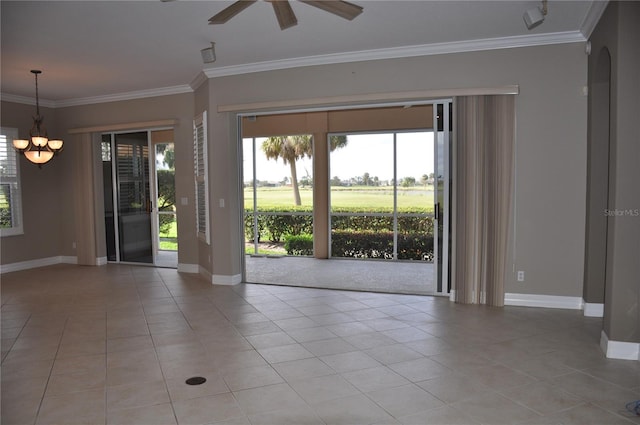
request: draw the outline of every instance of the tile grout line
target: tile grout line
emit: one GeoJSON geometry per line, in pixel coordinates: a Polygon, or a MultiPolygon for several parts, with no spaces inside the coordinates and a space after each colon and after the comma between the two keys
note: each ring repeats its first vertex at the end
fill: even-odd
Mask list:
{"type": "Polygon", "coordinates": [[[69,316],[67,316],[63,328],[54,357],[54,360],[48,375],[47,380],[40,403],[39,403],[35,418],[34,424],[38,422],[38,419],[47,391],[56,362],[57,358],[64,335],[65,330],[69,320],[69,316]]]}
{"type": "MultiPolygon", "coordinates": [[[[138,286],[136,281],[136,292],[140,305],[142,309],[143,315],[151,341],[153,345],[155,357],[162,376],[162,378],[165,390],[169,399],[169,401],[176,424],[179,424],[178,418],[174,406],[170,391],[169,390],[167,382],[167,378],[161,364],[157,350],[156,341],[153,337],[150,327],[148,322],[144,304],[141,299],[138,290],[138,286]]],[[[169,293],[174,303],[176,303],[172,293],[168,289],[160,274],[160,278],[163,284],[163,286],[169,293]]]]}

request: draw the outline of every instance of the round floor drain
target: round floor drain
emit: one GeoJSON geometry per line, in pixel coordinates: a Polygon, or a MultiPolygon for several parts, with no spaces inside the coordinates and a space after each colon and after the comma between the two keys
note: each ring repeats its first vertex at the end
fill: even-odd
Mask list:
{"type": "Polygon", "coordinates": [[[206,382],[206,378],[202,377],[191,377],[184,382],[189,385],[200,385],[206,382]]]}

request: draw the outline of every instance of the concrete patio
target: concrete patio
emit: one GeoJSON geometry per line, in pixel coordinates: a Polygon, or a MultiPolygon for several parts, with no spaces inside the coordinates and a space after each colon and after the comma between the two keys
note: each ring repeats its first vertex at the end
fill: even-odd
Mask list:
{"type": "Polygon", "coordinates": [[[335,259],[318,259],[306,257],[266,256],[247,256],[245,257],[246,265],[246,282],[335,289],[410,294],[424,294],[431,295],[436,293],[435,276],[435,268],[432,263],[412,262],[398,262],[367,260],[335,259]]]}
{"type": "MultiPolygon", "coordinates": [[[[245,283],[253,283],[360,291],[406,294],[429,295],[436,294],[435,267],[433,263],[413,262],[398,262],[375,260],[337,259],[318,259],[307,257],[281,256],[259,256],[245,255],[246,275],[245,283]]],[[[156,267],[177,268],[177,251],[159,251],[156,260],[156,267]]]]}

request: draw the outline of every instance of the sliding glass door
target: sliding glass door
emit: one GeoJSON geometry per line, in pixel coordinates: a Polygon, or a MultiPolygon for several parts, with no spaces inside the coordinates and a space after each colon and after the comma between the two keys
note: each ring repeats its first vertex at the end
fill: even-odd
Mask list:
{"type": "Polygon", "coordinates": [[[153,206],[150,189],[150,177],[148,131],[131,133],[105,134],[102,138],[102,151],[105,210],[105,223],[108,260],[126,262],[154,264],[154,253],[152,237],[152,214],[153,206]]]}
{"type": "Polygon", "coordinates": [[[401,293],[431,293],[448,294],[449,212],[450,186],[449,177],[451,137],[450,124],[450,99],[411,104],[364,108],[331,109],[321,112],[302,112],[240,117],[239,130],[243,164],[243,178],[245,255],[245,278],[252,282],[307,285],[311,286],[338,285],[343,289],[397,291],[401,293]],[[299,261],[315,265],[321,272],[314,276],[308,269],[301,273],[293,272],[291,255],[313,257],[299,261]],[[255,257],[280,257],[285,261],[264,260],[255,257]],[[338,258],[347,260],[324,262],[314,260],[338,258]],[[274,134],[304,134],[300,136],[268,136],[274,134]],[[354,272],[354,267],[367,272],[354,272]]]}
{"type": "Polygon", "coordinates": [[[330,210],[331,232],[331,256],[359,259],[410,260],[429,262],[433,259],[433,166],[434,139],[432,131],[405,131],[405,132],[346,134],[347,145],[330,153],[330,210]]]}

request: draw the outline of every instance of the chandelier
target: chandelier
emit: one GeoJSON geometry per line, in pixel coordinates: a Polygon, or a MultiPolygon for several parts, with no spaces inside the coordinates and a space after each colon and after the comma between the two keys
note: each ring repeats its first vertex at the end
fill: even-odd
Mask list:
{"type": "Polygon", "coordinates": [[[36,114],[33,118],[33,125],[29,133],[31,139],[14,139],[13,144],[14,148],[25,156],[31,162],[38,165],[39,167],[48,162],[58,153],[62,150],[63,145],[63,141],[59,139],[48,139],[46,130],[43,124],[44,117],[40,115],[39,107],[38,86],[38,75],[43,72],[39,70],[31,70],[35,77],[36,97],[36,114]]]}

